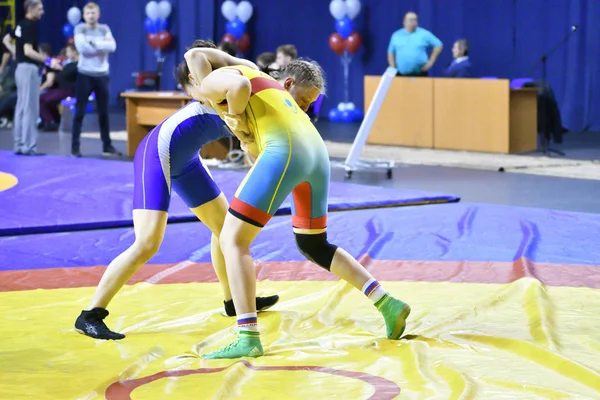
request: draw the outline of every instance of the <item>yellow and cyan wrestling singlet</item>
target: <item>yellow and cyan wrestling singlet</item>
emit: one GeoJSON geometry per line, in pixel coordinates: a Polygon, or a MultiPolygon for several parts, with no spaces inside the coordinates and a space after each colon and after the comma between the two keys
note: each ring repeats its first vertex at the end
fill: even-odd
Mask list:
{"type": "Polygon", "coordinates": [[[301,133],[305,135],[309,132],[319,135],[307,115],[297,104],[293,98],[280,83],[270,76],[260,71],[244,66],[232,66],[224,68],[236,70],[251,82],[251,96],[246,111],[248,125],[251,132],[255,136],[260,152],[264,149],[267,141],[276,140],[279,136],[287,141],[288,136],[301,133]]]}

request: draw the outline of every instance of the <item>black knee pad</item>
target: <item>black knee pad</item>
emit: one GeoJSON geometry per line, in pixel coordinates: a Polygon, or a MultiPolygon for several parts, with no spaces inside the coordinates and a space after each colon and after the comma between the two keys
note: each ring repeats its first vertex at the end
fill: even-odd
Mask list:
{"type": "Polygon", "coordinates": [[[295,233],[296,243],[299,250],[306,258],[329,271],[335,253],[338,247],[329,243],[327,240],[327,232],[317,234],[301,234],[295,233]]]}

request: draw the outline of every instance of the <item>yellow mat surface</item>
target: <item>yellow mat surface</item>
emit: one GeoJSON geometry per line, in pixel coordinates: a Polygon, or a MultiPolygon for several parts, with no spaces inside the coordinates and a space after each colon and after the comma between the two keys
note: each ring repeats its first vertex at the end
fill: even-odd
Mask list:
{"type": "Polygon", "coordinates": [[[523,279],[510,285],[385,282],[386,289],[410,303],[413,310],[405,339],[395,342],[384,339],[383,321],[370,302],[357,291],[340,282],[261,282],[260,293],[279,293],[283,300],[270,312],[258,315],[267,356],[244,363],[228,360],[202,360],[199,355],[231,341],[234,319],[222,316],[222,301],[218,284],[203,283],[160,285],[141,284],[127,287],[112,303],[108,326],[127,334],[126,340],[114,342],[97,341],[73,332],[72,323],[93,292],[92,288],[29,291],[0,293],[0,399],[279,399],[531,399],[600,398],[600,290],[581,288],[545,288],[535,280],[523,279]]]}

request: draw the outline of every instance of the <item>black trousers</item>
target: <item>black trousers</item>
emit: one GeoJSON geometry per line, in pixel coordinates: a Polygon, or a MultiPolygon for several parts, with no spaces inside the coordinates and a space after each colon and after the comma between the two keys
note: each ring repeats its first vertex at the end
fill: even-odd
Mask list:
{"type": "Polygon", "coordinates": [[[399,72],[398,71],[396,76],[415,77],[428,77],[429,75],[428,71],[426,71],[422,72],[409,74],[402,74],[399,72]]]}
{"type": "Polygon", "coordinates": [[[108,112],[109,100],[109,76],[89,76],[78,72],[74,94],[76,98],[75,114],[73,118],[72,135],[72,150],[79,150],[83,118],[84,118],[89,96],[94,92],[99,122],[100,133],[103,144],[103,149],[107,149],[111,146],[111,142],[109,130],[109,116],[108,112]]]}

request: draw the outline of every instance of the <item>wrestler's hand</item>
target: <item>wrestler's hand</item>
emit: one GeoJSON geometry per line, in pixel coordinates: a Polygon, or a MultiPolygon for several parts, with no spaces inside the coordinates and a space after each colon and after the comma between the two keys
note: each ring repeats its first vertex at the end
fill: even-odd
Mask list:
{"type": "Polygon", "coordinates": [[[237,115],[223,112],[223,119],[226,124],[230,129],[235,136],[239,138],[241,142],[252,143],[254,142],[254,137],[250,131],[247,123],[246,114],[241,114],[237,115]]]}
{"type": "Polygon", "coordinates": [[[259,154],[258,148],[256,143],[251,143],[241,142],[240,144],[243,151],[249,155],[253,157],[257,157],[259,154]]]}

